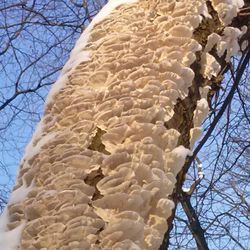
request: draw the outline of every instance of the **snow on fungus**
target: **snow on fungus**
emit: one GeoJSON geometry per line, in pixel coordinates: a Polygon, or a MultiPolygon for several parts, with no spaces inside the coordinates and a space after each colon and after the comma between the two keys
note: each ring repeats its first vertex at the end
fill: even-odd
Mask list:
{"type": "Polygon", "coordinates": [[[28,144],[25,150],[24,157],[22,158],[26,161],[30,160],[31,158],[38,154],[41,148],[51,141],[56,137],[57,133],[50,133],[42,137],[41,138],[37,143],[36,145],[33,145],[33,140],[28,144]]]}
{"type": "Polygon", "coordinates": [[[21,239],[21,235],[24,227],[25,226],[25,222],[21,222],[19,226],[18,226],[12,230],[8,230],[9,216],[8,207],[5,207],[4,211],[3,212],[0,216],[0,246],[1,250],[13,250],[17,249],[18,246],[21,239]]]}
{"type": "Polygon", "coordinates": [[[68,76],[68,74],[62,74],[52,86],[49,92],[45,102],[45,107],[52,103],[54,99],[54,98],[60,90],[64,88],[68,82],[69,81],[68,76]]]}
{"type": "Polygon", "coordinates": [[[192,151],[191,151],[183,146],[184,145],[181,145],[177,147],[170,152],[166,154],[166,167],[167,171],[169,171],[173,172],[175,176],[177,175],[183,166],[185,162],[187,156],[192,156],[192,151]]]}
{"type": "Polygon", "coordinates": [[[220,64],[217,61],[211,54],[204,52],[201,57],[201,62],[202,64],[201,71],[204,77],[209,79],[209,80],[214,76],[216,77],[218,74],[221,68],[220,64]]]}
{"type": "Polygon", "coordinates": [[[209,111],[209,108],[208,103],[206,98],[201,98],[201,99],[197,101],[197,105],[195,110],[194,112],[194,116],[193,120],[194,124],[194,127],[197,127],[201,125],[204,119],[207,115],[209,111]]]}
{"type": "Polygon", "coordinates": [[[6,231],[7,229],[7,225],[9,222],[9,216],[8,209],[6,206],[5,208],[1,215],[0,216],[0,233],[2,233],[6,231]]]}
{"type": "Polygon", "coordinates": [[[231,57],[236,54],[240,51],[240,47],[238,41],[240,37],[244,34],[245,30],[243,29],[242,31],[237,28],[231,27],[226,27],[223,32],[223,36],[221,37],[221,41],[218,43],[217,48],[217,52],[220,57],[226,52],[226,61],[229,62],[231,57]]]}
{"type": "Polygon", "coordinates": [[[221,40],[221,39],[220,35],[216,34],[217,33],[213,33],[209,35],[207,39],[207,42],[205,47],[204,52],[210,52],[214,46],[218,44],[221,40]]]}
{"type": "Polygon", "coordinates": [[[232,20],[237,14],[238,10],[244,6],[244,1],[242,0],[211,0],[212,4],[214,8],[217,12],[220,20],[224,25],[228,25],[231,24],[232,20]]]}
{"type": "Polygon", "coordinates": [[[200,127],[195,127],[191,129],[190,132],[190,147],[192,150],[194,146],[197,141],[200,137],[202,133],[202,128],[200,127]]]}
{"type": "Polygon", "coordinates": [[[30,186],[27,186],[26,182],[23,178],[23,182],[22,186],[21,186],[13,191],[11,194],[8,204],[12,204],[22,201],[26,198],[28,194],[33,188],[33,181],[30,186]]]}
{"type": "MultiPolygon", "coordinates": [[[[210,35],[204,51],[192,33],[205,18],[211,18],[205,1],[158,1],[154,8],[157,17],[152,18],[153,13],[145,10],[150,3],[145,5],[144,1],[128,0],[110,0],[84,31],[78,40],[58,80],[51,90],[46,102],[45,116],[40,123],[25,153],[19,174],[19,180],[10,200],[10,209],[0,223],[0,230],[5,231],[7,226],[16,225],[26,218],[20,249],[25,249],[35,237],[37,249],[48,248],[53,244],[61,248],[92,249],[96,248],[96,241],[103,250],[115,249],[136,250],[141,249],[154,250],[159,248],[167,227],[167,219],[171,214],[174,204],[169,198],[173,191],[177,175],[184,165],[187,156],[191,156],[193,152],[178,143],[180,134],[176,129],[168,129],[167,123],[173,116],[177,100],[183,100],[187,95],[196,73],[189,67],[196,59],[196,52],[201,51],[204,65],[201,72],[205,78],[210,79],[218,74],[220,66],[209,52],[216,46],[218,54],[223,54],[227,49],[228,57],[239,50],[235,41],[245,32],[226,27],[221,37],[215,33],[210,35]],[[121,4],[125,4],[117,11],[112,11],[121,4]],[[9,218],[18,218],[13,222],[9,223],[9,218]],[[21,216],[16,216],[17,209],[21,211],[21,216]],[[19,208],[25,204],[25,211],[19,208]]],[[[199,88],[201,97],[194,112],[194,127],[190,131],[190,141],[191,149],[201,132],[201,124],[208,111],[207,95],[209,87],[199,88]]],[[[226,1],[214,0],[213,4],[218,9],[221,20],[229,22],[229,14],[242,4],[238,1],[230,1],[229,8],[225,8],[226,13],[224,17],[220,6],[226,1]]],[[[17,232],[22,226],[8,232],[17,232]]]]}
{"type": "Polygon", "coordinates": [[[19,244],[21,239],[21,235],[24,227],[25,226],[25,222],[22,223],[14,229],[9,231],[1,232],[0,230],[0,246],[2,250],[13,250],[17,249],[17,248],[19,244]]]}

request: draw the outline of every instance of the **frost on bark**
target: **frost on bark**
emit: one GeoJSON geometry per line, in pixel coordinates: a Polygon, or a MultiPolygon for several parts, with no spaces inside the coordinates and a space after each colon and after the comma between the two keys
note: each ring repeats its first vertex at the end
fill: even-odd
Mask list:
{"type": "Polygon", "coordinates": [[[134,250],[139,249],[158,249],[169,226],[169,219],[175,204],[170,198],[174,191],[176,183],[180,186],[183,180],[182,169],[187,155],[191,155],[192,146],[202,132],[200,127],[209,110],[207,96],[211,83],[215,81],[222,69],[231,56],[239,51],[238,41],[245,32],[245,28],[239,29],[230,27],[230,23],[244,3],[239,0],[232,1],[216,0],[211,1],[195,0],[176,1],[168,0],[111,0],[81,36],[72,52],[69,60],[51,91],[46,102],[45,113],[26,151],[20,166],[16,185],[0,223],[1,236],[0,237],[1,249],[37,250],[106,249],[134,250]]]}

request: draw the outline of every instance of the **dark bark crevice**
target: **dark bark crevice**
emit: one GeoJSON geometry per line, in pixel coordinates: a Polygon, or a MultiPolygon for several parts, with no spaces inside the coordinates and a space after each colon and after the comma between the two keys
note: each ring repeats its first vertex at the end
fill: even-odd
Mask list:
{"type": "Polygon", "coordinates": [[[102,138],[101,140],[102,135],[106,133],[107,132],[103,130],[98,127],[97,126],[97,131],[95,135],[92,139],[92,141],[88,148],[89,149],[91,150],[100,152],[104,154],[109,155],[110,153],[105,149],[105,145],[102,142],[102,138]]]}
{"type": "Polygon", "coordinates": [[[95,170],[88,174],[88,175],[84,181],[84,182],[90,186],[94,187],[95,189],[95,191],[92,198],[92,201],[99,199],[103,197],[100,192],[96,186],[98,182],[104,178],[104,176],[100,167],[99,169],[95,170]]]}

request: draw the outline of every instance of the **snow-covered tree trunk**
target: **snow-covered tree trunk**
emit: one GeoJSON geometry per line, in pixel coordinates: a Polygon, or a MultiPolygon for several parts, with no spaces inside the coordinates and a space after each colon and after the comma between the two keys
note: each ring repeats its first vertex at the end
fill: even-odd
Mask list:
{"type": "Polygon", "coordinates": [[[240,0],[214,0],[210,1],[198,0],[110,0],[81,36],[72,52],[69,60],[51,91],[46,102],[45,113],[30,143],[27,147],[19,171],[16,185],[0,223],[0,245],[2,250],[23,250],[122,249],[158,249],[169,226],[172,212],[176,204],[170,198],[174,191],[176,183],[179,188],[184,180],[183,166],[187,156],[192,154],[192,146],[201,133],[201,123],[209,111],[207,97],[211,82],[215,82],[232,55],[239,51],[238,41],[246,30],[229,27],[232,20],[244,3],[240,0]]]}

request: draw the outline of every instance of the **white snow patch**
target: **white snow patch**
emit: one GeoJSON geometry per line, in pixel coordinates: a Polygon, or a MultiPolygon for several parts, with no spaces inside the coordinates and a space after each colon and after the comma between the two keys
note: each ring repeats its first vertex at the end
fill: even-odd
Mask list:
{"type": "Polygon", "coordinates": [[[205,47],[204,52],[210,52],[212,48],[220,42],[221,38],[218,34],[214,33],[213,33],[209,35],[207,39],[207,43],[205,47]]]}
{"type": "Polygon", "coordinates": [[[242,30],[242,31],[237,28],[230,27],[226,27],[224,30],[222,38],[220,42],[218,43],[217,48],[217,52],[219,57],[222,57],[226,50],[227,52],[225,61],[229,62],[231,57],[236,54],[240,51],[240,47],[238,41],[239,38],[243,35],[245,30],[242,30]]]}
{"type": "Polygon", "coordinates": [[[216,10],[221,21],[224,25],[229,25],[232,21],[232,20],[237,14],[240,8],[244,6],[244,1],[242,0],[212,0],[212,4],[215,10],[216,10]]]}
{"type": "Polygon", "coordinates": [[[179,172],[183,166],[185,162],[187,156],[191,156],[192,155],[192,151],[186,148],[182,145],[180,145],[174,149],[169,153],[166,154],[166,166],[167,170],[171,172],[176,176],[179,172]]]}
{"type": "Polygon", "coordinates": [[[19,225],[19,226],[14,229],[10,231],[4,232],[0,232],[0,244],[1,250],[13,250],[17,249],[17,248],[19,244],[21,239],[21,235],[24,227],[25,226],[25,222],[24,222],[19,225]]]}
{"type": "Polygon", "coordinates": [[[201,98],[201,99],[197,101],[197,107],[198,105],[200,109],[206,111],[208,108],[208,103],[206,99],[205,98],[201,98]]]}
{"type": "Polygon", "coordinates": [[[209,13],[206,2],[204,1],[203,3],[202,1],[198,4],[200,4],[199,9],[199,13],[205,17],[206,18],[212,18],[212,17],[209,13]]]}
{"type": "Polygon", "coordinates": [[[21,201],[25,199],[30,191],[32,190],[34,186],[34,184],[33,180],[30,186],[27,186],[26,182],[23,178],[23,185],[14,191],[12,193],[9,200],[8,204],[13,204],[21,201]]]}
{"type": "Polygon", "coordinates": [[[202,163],[199,163],[198,166],[198,175],[199,179],[203,179],[204,178],[203,167],[202,163]]]}
{"type": "Polygon", "coordinates": [[[3,212],[0,216],[0,236],[1,234],[1,233],[5,232],[7,228],[7,224],[9,223],[9,218],[8,209],[6,206],[3,212]]]}
{"type": "Polygon", "coordinates": [[[238,9],[239,8],[242,8],[244,5],[244,0],[231,0],[232,4],[236,5],[238,9]]]}
{"type": "Polygon", "coordinates": [[[186,193],[189,193],[190,192],[190,188],[182,187],[182,191],[186,193]]]}
{"type": "Polygon", "coordinates": [[[0,220],[0,249],[3,250],[16,250],[20,242],[21,234],[25,224],[25,222],[21,223],[19,226],[14,229],[8,232],[7,225],[9,222],[9,216],[8,209],[7,206],[2,214],[1,213],[0,220]]]}
{"type": "Polygon", "coordinates": [[[54,97],[61,89],[65,87],[69,80],[68,77],[68,75],[66,74],[63,75],[62,74],[52,86],[48,94],[45,102],[45,106],[47,106],[52,101],[54,97]]]}
{"type": "MultiPolygon", "coordinates": [[[[27,161],[37,154],[38,154],[41,148],[50,141],[54,139],[57,134],[58,133],[50,133],[42,137],[41,138],[35,146],[33,144],[33,139],[31,141],[27,146],[25,150],[25,153],[23,159],[27,161]]],[[[33,137],[36,135],[34,133],[33,137]]]]}
{"type": "Polygon", "coordinates": [[[247,31],[247,27],[246,26],[242,26],[241,30],[237,28],[231,27],[226,27],[223,32],[223,36],[219,36],[218,34],[214,33],[208,36],[207,43],[204,52],[209,52],[216,44],[217,46],[217,53],[219,57],[222,57],[226,51],[226,61],[228,62],[232,56],[240,52],[240,47],[238,41],[247,31]]]}
{"type": "Polygon", "coordinates": [[[195,127],[191,129],[190,132],[190,148],[193,149],[196,142],[200,137],[202,133],[203,129],[202,131],[202,127],[195,127]]]}
{"type": "Polygon", "coordinates": [[[185,160],[187,156],[192,156],[192,154],[193,154],[191,150],[186,148],[182,145],[179,146],[172,151],[172,153],[173,153],[179,158],[181,158],[185,160]]]}
{"type": "Polygon", "coordinates": [[[204,77],[209,79],[209,80],[214,76],[216,77],[218,74],[221,68],[220,64],[217,61],[211,54],[204,52],[201,57],[201,61],[202,65],[201,72],[204,77]]]}
{"type": "Polygon", "coordinates": [[[194,112],[194,117],[193,119],[194,127],[199,127],[209,112],[209,108],[208,103],[206,99],[207,98],[201,98],[201,99],[197,101],[197,106],[194,112]]]}
{"type": "Polygon", "coordinates": [[[89,52],[91,51],[82,51],[78,48],[75,47],[75,49],[78,49],[77,53],[76,53],[73,48],[72,52],[74,52],[74,56],[71,56],[70,58],[64,66],[62,70],[62,73],[66,74],[67,72],[70,73],[71,73],[71,71],[77,67],[80,63],[85,62],[90,60],[91,53],[89,52]]]}

